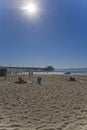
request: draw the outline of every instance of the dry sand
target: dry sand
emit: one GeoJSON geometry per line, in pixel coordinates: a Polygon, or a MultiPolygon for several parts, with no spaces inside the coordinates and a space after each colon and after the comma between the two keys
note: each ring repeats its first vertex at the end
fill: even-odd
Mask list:
{"type": "MultiPolygon", "coordinates": [[[[14,83],[17,79],[18,76],[15,76],[9,77],[5,80],[2,78],[0,78],[0,130],[87,130],[87,77],[86,75],[80,76],[73,76],[77,79],[76,80],[75,82],[68,81],[68,76],[66,75],[42,75],[42,85],[38,85],[36,82],[38,76],[34,75],[31,79],[33,82],[33,84],[27,84],[29,83],[24,84],[20,84],[14,83]]],[[[29,80],[29,76],[23,76],[25,80],[29,80]]]]}

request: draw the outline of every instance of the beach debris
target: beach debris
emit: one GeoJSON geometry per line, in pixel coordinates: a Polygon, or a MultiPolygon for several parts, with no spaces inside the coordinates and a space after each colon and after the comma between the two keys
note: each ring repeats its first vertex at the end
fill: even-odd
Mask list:
{"type": "Polygon", "coordinates": [[[42,80],[42,78],[37,78],[37,84],[40,85],[42,80]]]}
{"type": "Polygon", "coordinates": [[[76,78],[74,77],[69,77],[69,81],[76,81],[76,78]]]}

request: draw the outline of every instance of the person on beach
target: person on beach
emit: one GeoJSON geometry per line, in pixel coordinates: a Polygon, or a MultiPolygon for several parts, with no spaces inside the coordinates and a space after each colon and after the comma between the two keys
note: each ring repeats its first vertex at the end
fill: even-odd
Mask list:
{"type": "Polygon", "coordinates": [[[7,79],[7,72],[4,72],[4,79],[7,79]]]}
{"type": "Polygon", "coordinates": [[[29,72],[29,78],[31,75],[30,70],[29,72]]]}
{"type": "Polygon", "coordinates": [[[33,76],[33,72],[31,72],[32,77],[33,76]]]}

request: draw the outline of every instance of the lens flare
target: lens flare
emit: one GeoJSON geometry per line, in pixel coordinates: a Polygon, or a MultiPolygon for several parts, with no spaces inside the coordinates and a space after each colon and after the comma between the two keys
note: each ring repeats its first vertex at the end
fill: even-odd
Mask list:
{"type": "Polygon", "coordinates": [[[38,10],[37,6],[33,3],[28,3],[27,5],[22,7],[21,9],[25,11],[31,15],[33,15],[37,14],[38,10]]]}

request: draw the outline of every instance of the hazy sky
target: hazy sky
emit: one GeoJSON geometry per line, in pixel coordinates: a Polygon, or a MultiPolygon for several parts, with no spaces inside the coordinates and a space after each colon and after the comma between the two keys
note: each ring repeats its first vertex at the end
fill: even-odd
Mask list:
{"type": "Polygon", "coordinates": [[[57,68],[72,67],[87,67],[87,14],[87,0],[33,0],[37,5],[38,10],[39,10],[36,15],[37,16],[29,16],[28,14],[19,8],[29,2],[29,0],[0,0],[0,65],[25,66],[44,66],[51,65],[57,68]]]}

